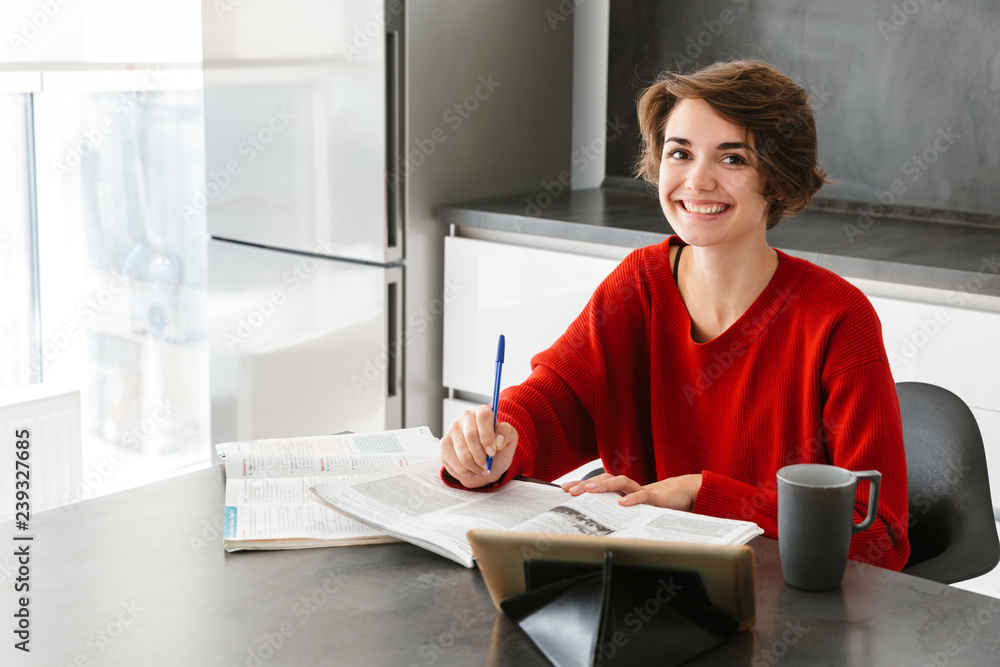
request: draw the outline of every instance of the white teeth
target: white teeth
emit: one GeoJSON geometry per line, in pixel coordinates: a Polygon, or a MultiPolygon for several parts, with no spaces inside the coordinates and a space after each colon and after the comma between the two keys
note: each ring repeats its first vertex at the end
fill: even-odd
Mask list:
{"type": "Polygon", "coordinates": [[[688,202],[682,201],[682,205],[687,211],[699,214],[717,214],[722,212],[728,208],[728,205],[698,206],[691,205],[688,202]]]}

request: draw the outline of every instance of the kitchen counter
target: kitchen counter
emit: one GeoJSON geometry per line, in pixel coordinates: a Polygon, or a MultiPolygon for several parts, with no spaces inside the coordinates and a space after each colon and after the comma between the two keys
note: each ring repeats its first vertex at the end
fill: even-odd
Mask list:
{"type": "MultiPolygon", "coordinates": [[[[974,225],[885,216],[869,216],[830,210],[819,210],[815,207],[795,218],[787,219],[767,234],[770,245],[827,268],[841,276],[1000,297],[1000,226],[974,225]]],[[[566,192],[554,198],[544,191],[449,206],[441,210],[441,218],[446,224],[616,246],[636,248],[661,242],[672,233],[653,194],[640,187],[606,187],[566,192]]]]}
{"type": "MultiPolygon", "coordinates": [[[[32,515],[30,557],[30,647],[33,658],[15,659],[9,614],[3,665],[234,665],[257,666],[480,665],[530,667],[550,664],[520,628],[495,609],[480,573],[407,543],[231,553],[223,551],[224,472],[219,466],[32,515]]],[[[762,537],[753,539],[756,624],[690,665],[851,665],[995,664],[1000,637],[1000,600],[851,560],[840,589],[819,593],[803,592],[784,584],[777,541],[762,537]]],[[[13,607],[15,563],[8,555],[0,583],[6,609],[13,607]]],[[[0,522],[0,534],[15,535],[15,521],[0,522]]]]}

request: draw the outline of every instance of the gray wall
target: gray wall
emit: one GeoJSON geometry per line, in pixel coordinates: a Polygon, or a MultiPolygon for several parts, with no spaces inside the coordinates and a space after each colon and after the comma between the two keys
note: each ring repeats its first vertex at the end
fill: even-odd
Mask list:
{"type": "Polygon", "coordinates": [[[1000,4],[994,0],[943,2],[936,0],[839,0],[835,2],[780,0],[715,0],[667,1],[612,0],[610,17],[608,115],[628,120],[631,125],[623,137],[607,143],[607,175],[629,175],[639,147],[634,105],[637,93],[665,69],[688,71],[714,61],[736,57],[761,58],[777,66],[811,93],[818,123],[820,160],[838,185],[824,187],[819,196],[833,200],[869,202],[894,187],[897,206],[972,212],[976,221],[1000,225],[1000,171],[1000,4]]]}

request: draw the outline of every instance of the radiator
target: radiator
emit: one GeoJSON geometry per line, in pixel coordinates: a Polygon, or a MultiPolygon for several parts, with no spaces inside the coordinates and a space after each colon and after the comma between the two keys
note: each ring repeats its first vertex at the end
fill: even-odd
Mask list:
{"type": "Polygon", "coordinates": [[[3,392],[0,396],[0,491],[0,521],[13,520],[15,511],[15,489],[16,431],[27,429],[29,433],[30,510],[32,514],[78,500],[82,471],[82,450],[80,394],[78,390],[54,390],[43,385],[33,385],[27,388],[3,392]]]}

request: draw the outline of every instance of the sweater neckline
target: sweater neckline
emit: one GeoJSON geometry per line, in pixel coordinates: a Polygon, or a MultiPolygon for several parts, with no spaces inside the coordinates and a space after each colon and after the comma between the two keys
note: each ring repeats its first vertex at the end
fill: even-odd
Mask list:
{"type": "MultiPolygon", "coordinates": [[[[671,280],[670,292],[678,307],[686,341],[695,349],[710,351],[718,349],[733,350],[742,350],[751,344],[768,326],[777,314],[785,310],[790,302],[789,298],[802,273],[803,262],[775,248],[779,261],[778,266],[764,289],[738,319],[721,333],[710,340],[700,343],[694,340],[691,333],[694,325],[675,281],[671,280]]],[[[675,234],[668,240],[668,246],[679,245],[687,245],[675,234]]]]}

